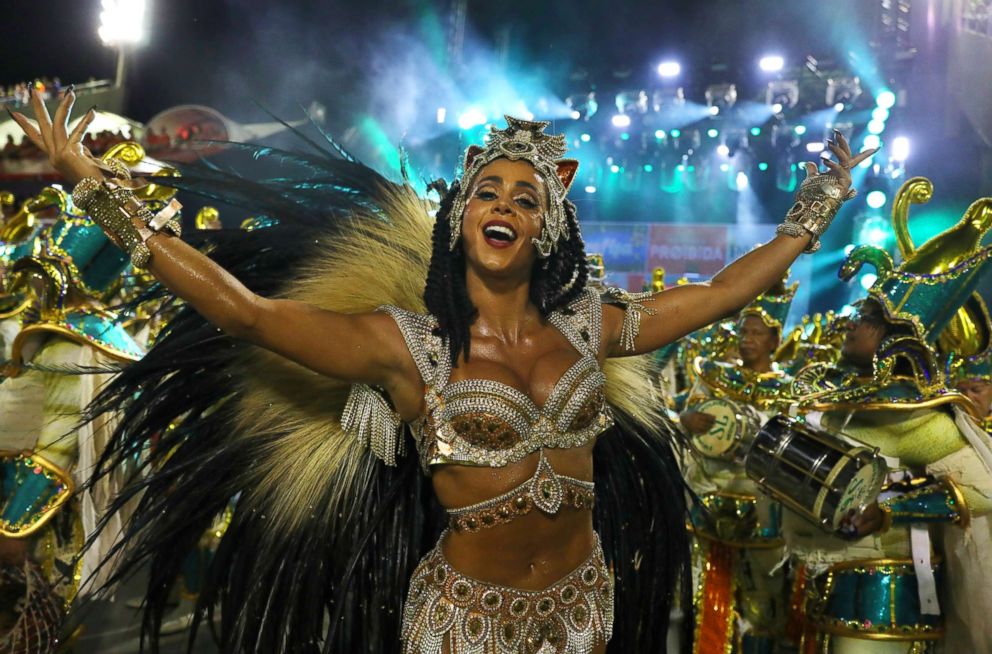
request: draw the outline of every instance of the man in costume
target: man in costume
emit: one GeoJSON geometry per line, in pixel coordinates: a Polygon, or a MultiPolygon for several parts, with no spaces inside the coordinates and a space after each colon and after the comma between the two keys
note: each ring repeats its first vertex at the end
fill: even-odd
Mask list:
{"type": "MultiPolygon", "coordinates": [[[[982,516],[992,508],[992,451],[970,412],[974,403],[946,386],[939,341],[972,333],[977,341],[955,344],[982,353],[989,345],[987,314],[974,289],[987,268],[992,252],[977,245],[992,222],[979,219],[992,203],[984,199],[973,206],[959,224],[918,248],[910,242],[901,243],[905,260],[897,269],[886,252],[864,245],[852,251],[841,272],[849,280],[866,261],[877,267],[878,275],[849,330],[840,365],[815,364],[798,373],[793,386],[809,421],[835,434],[844,433],[854,444],[877,448],[889,466],[888,482],[876,502],[870,499],[862,512],[845,517],[840,535],[829,533],[787,510],[783,528],[789,550],[801,565],[797,579],[797,604],[805,610],[804,652],[917,654],[932,651],[946,635],[947,652],[988,652],[992,641],[988,618],[976,614],[987,607],[988,585],[979,549],[988,547],[988,527],[982,516]]],[[[897,217],[919,193],[929,182],[916,178],[906,184],[896,197],[897,217]]]]}
{"type": "Polygon", "coordinates": [[[81,423],[83,410],[110,376],[98,373],[138,359],[143,353],[102,302],[115,292],[129,259],[112,247],[100,228],[73,207],[70,199],[58,188],[49,188],[42,194],[58,205],[61,218],[39,235],[37,254],[22,255],[10,264],[8,279],[28,305],[16,330],[0,383],[0,501],[0,536],[3,631],[0,635],[0,651],[21,654],[44,654],[54,649],[65,611],[83,583],[90,583],[121,525],[118,518],[80,559],[85,538],[96,533],[96,524],[116,490],[113,476],[75,496],[95,464],[112,427],[107,416],[81,423]]]}
{"type": "Polygon", "coordinates": [[[988,356],[979,356],[963,358],[953,358],[951,364],[951,374],[954,381],[954,388],[974,402],[982,427],[988,432],[992,432],[992,359],[988,356]]]}
{"type": "Polygon", "coordinates": [[[773,361],[797,285],[786,287],[784,280],[761,295],[740,313],[733,334],[722,339],[709,338],[706,342],[720,345],[692,361],[691,376],[695,380],[688,392],[680,419],[695,453],[686,460],[684,471],[689,486],[700,496],[704,510],[695,514],[693,524],[697,540],[695,609],[697,622],[696,651],[772,652],[784,626],[784,575],[779,566],[783,555],[780,535],[781,505],[763,496],[736,459],[741,442],[759,427],[766,417],[785,409],[792,399],[788,391],[791,380],[773,361]],[[741,357],[733,363],[723,361],[731,348],[741,357]]]}
{"type": "Polygon", "coordinates": [[[565,138],[543,133],[548,123],[508,119],[506,129],[491,129],[486,148],[468,148],[463,179],[442,191],[436,214],[409,186],[392,182],[310,140],[314,152],[254,151],[282,168],[261,183],[233,182],[228,171],[208,168],[174,181],[175,186],[225,192],[250,210],[277,220],[271,227],[242,232],[234,249],[219,232],[210,259],[178,238],[165,211],[150,211],[120,182],[93,165],[66,127],[74,96],[70,91],[51,121],[39,98],[33,98],[37,129],[18,113],[13,117],[75,187],[73,196],[133,258],[187,303],[149,354],[112,385],[96,408],[136,407],[110,447],[110,470],[181,413],[183,428],[164,436],[163,455],[146,462],[142,507],[127,536],[133,546],[117,574],[125,574],[150,556],[149,611],[160,607],[184,555],[230,496],[242,492],[200,598],[202,610],[223,596],[222,639],[227,650],[287,651],[319,645],[330,651],[378,651],[399,647],[409,654],[469,654],[475,652],[601,654],[607,642],[623,651],[660,651],[675,584],[687,590],[683,490],[663,421],[638,358],[746,305],[778,279],[802,251],[812,251],[851,191],[850,169],[872,153],[853,155],[842,136],[829,145],[839,159],[822,175],[812,163],[799,195],[805,207],[789,215],[776,238],[728,266],[710,282],[644,295],[586,289],[587,266],[574,206],[565,198],[577,164],[565,158],[565,138]],[[418,468],[428,475],[448,528],[431,549],[437,531],[418,468]],[[410,433],[418,456],[406,455],[410,433]]]}

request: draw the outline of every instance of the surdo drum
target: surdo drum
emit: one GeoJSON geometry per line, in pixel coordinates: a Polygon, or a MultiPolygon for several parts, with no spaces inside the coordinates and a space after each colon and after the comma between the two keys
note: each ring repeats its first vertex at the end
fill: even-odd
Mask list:
{"type": "Polygon", "coordinates": [[[839,529],[842,520],[851,509],[858,511],[877,497],[887,474],[886,463],[873,448],[852,444],[830,433],[780,414],[768,420],[744,450],[744,465],[747,475],[775,499],[832,534],[839,529]]]}

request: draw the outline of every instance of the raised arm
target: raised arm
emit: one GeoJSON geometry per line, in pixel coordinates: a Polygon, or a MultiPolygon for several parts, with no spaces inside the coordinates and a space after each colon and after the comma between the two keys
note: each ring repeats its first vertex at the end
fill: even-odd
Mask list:
{"type": "MultiPolygon", "coordinates": [[[[398,378],[412,377],[416,382],[415,368],[393,319],[383,314],[345,314],[324,310],[301,302],[269,299],[256,295],[211,259],[179,239],[162,232],[149,233],[146,224],[137,218],[132,218],[133,234],[144,230],[143,242],[152,255],[146,267],[163,285],[194,308],[210,322],[232,336],[264,347],[318,372],[347,381],[371,383],[390,388],[396,388],[398,378]]],[[[65,95],[52,120],[37,93],[32,92],[32,105],[39,124],[36,129],[22,114],[11,112],[12,116],[35,145],[47,153],[53,166],[73,185],[86,177],[103,181],[105,177],[99,162],[90,155],[81,144],[81,138],[94,115],[91,109],[71,134],[67,133],[67,122],[74,100],[71,88],[65,95]]],[[[108,235],[121,245],[121,234],[108,229],[108,235]]]]}
{"type": "Polygon", "coordinates": [[[651,352],[711,323],[734,314],[780,280],[794,261],[822,232],[848,193],[852,181],[850,170],[876,152],[872,149],[853,156],[843,135],[835,131],[836,140],[828,142],[829,149],[838,157],[838,163],[824,158],[829,171],[821,175],[815,163],[806,163],[807,178],[800,190],[799,199],[775,238],[731,263],[707,282],[681,286],[663,291],[641,301],[645,310],[639,311],[633,306],[626,314],[636,311],[640,314],[640,327],[632,350],[622,337],[625,311],[608,305],[604,310],[604,346],[607,356],[623,356],[651,352]]]}

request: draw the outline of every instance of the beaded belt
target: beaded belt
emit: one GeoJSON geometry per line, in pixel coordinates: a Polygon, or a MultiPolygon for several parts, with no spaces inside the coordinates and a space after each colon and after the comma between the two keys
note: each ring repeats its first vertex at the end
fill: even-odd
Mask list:
{"type": "Polygon", "coordinates": [[[537,469],[531,478],[508,492],[488,500],[461,508],[449,510],[449,527],[455,532],[476,532],[483,528],[507,523],[518,517],[529,513],[536,507],[546,514],[555,515],[564,506],[580,509],[591,509],[594,504],[594,483],[556,474],[542,451],[537,469]]]}
{"type": "Polygon", "coordinates": [[[587,654],[595,647],[608,641],[612,634],[614,599],[614,584],[597,536],[597,541],[588,559],[572,572],[542,591],[527,591],[480,581],[460,574],[444,559],[440,543],[421,561],[413,575],[403,617],[402,637],[404,654],[439,654],[444,651],[495,654],[587,654]]]}

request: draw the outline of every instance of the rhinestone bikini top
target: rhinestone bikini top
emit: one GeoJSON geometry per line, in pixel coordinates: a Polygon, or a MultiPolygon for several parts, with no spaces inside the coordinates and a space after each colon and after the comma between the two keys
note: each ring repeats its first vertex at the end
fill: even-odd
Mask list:
{"type": "Polygon", "coordinates": [[[558,380],[543,407],[539,407],[524,393],[505,384],[491,380],[471,379],[450,382],[451,367],[447,341],[436,335],[436,321],[430,315],[416,314],[392,306],[380,307],[395,319],[424,381],[426,408],[425,416],[411,425],[424,470],[433,465],[450,464],[497,467],[506,465],[544,448],[569,448],[584,445],[612,426],[613,421],[604,393],[605,378],[597,359],[601,330],[602,306],[599,294],[590,289],[567,307],[550,315],[549,320],[569,341],[581,356],[558,380]]]}

